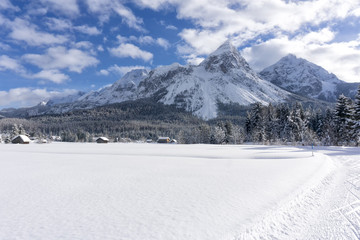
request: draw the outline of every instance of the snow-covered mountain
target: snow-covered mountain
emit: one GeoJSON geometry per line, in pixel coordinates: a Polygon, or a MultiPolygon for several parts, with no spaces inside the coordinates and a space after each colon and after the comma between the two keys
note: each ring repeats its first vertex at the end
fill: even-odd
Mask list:
{"type": "Polygon", "coordinates": [[[143,97],[154,97],[164,104],[174,104],[187,110],[204,119],[210,119],[216,117],[218,112],[217,106],[218,102],[225,103],[238,103],[242,105],[247,105],[252,103],[259,102],[266,104],[270,102],[281,102],[289,96],[289,93],[262,79],[254,72],[236,48],[228,40],[211,54],[201,63],[197,66],[183,66],[175,64],[167,67],[161,67],[150,72],[148,77],[143,80],[139,85],[139,95],[143,97]]]}
{"type": "Polygon", "coordinates": [[[218,103],[238,103],[241,105],[248,105],[252,103],[259,102],[266,105],[270,102],[282,102],[294,95],[273,84],[260,78],[256,72],[252,70],[250,66],[235,47],[228,41],[223,44],[214,52],[207,57],[203,62],[196,66],[192,65],[183,66],[176,63],[169,66],[162,66],[148,72],[145,70],[134,70],[128,73],[118,81],[113,84],[98,91],[93,91],[78,97],[75,101],[61,104],[42,106],[41,113],[61,113],[79,109],[87,109],[108,104],[140,99],[149,98],[155,101],[169,105],[175,105],[188,111],[204,119],[208,119],[215,118],[218,114],[218,103]]]}
{"type": "Polygon", "coordinates": [[[41,105],[46,106],[44,105],[51,106],[58,104],[70,103],[75,101],[79,99],[81,97],[87,93],[80,91],[73,94],[69,95],[65,97],[59,97],[53,98],[46,102],[44,102],[44,101],[39,104],[43,104],[41,105]]]}
{"type": "Polygon", "coordinates": [[[148,72],[143,69],[133,70],[112,85],[97,91],[90,92],[79,97],[77,100],[70,103],[54,105],[47,109],[47,113],[61,113],[77,109],[87,109],[108,104],[140,99],[147,98],[169,105],[173,104],[180,108],[183,108],[204,119],[208,119],[215,118],[218,113],[218,103],[238,103],[242,105],[248,105],[252,103],[259,102],[266,104],[270,102],[281,102],[288,98],[291,94],[267,81],[262,80],[251,68],[235,47],[228,40],[211,54],[203,62],[196,66],[191,65],[185,66],[175,63],[171,65],[159,67],[148,72]]]}
{"type": "Polygon", "coordinates": [[[337,78],[334,74],[330,73],[323,68],[302,58],[298,58],[294,55],[290,54],[281,59],[276,63],[266,68],[259,73],[262,78],[286,90],[305,97],[323,100],[331,102],[335,102],[340,94],[343,94],[350,97],[354,97],[355,96],[358,83],[347,83],[337,78]]]}
{"type": "Polygon", "coordinates": [[[121,102],[129,100],[134,100],[139,98],[138,93],[138,87],[139,83],[145,79],[148,75],[147,70],[143,69],[138,69],[130,71],[126,74],[119,80],[112,85],[104,88],[98,91],[92,91],[82,96],[75,102],[75,106],[80,105],[88,105],[92,107],[121,102]]]}

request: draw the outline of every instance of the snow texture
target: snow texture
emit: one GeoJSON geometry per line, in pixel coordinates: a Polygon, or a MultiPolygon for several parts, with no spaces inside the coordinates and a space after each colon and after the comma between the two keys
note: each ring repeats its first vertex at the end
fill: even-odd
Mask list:
{"type": "Polygon", "coordinates": [[[180,145],[142,144],[108,144],[55,143],[51,144],[10,145],[0,144],[0,239],[34,240],[57,239],[67,240],[82,239],[96,240],[125,239],[162,239],[166,240],[185,239],[337,239],[359,239],[360,235],[360,179],[359,148],[327,148],[316,150],[313,157],[310,148],[255,146],[180,145]]]}

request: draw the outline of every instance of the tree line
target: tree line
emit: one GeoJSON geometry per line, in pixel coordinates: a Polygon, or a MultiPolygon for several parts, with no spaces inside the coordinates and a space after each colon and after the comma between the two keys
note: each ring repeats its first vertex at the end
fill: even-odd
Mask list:
{"type": "Polygon", "coordinates": [[[89,142],[99,136],[106,136],[113,140],[130,139],[144,141],[151,138],[154,142],[159,136],[166,136],[177,139],[179,143],[192,144],[196,143],[215,144],[239,144],[245,142],[264,144],[343,145],[356,146],[360,145],[360,86],[354,101],[342,94],[333,106],[323,109],[310,107],[304,108],[299,101],[291,105],[285,103],[276,105],[270,104],[266,106],[259,103],[253,104],[244,117],[243,115],[219,118],[211,121],[205,121],[194,116],[190,113],[175,107],[147,101],[140,101],[120,103],[88,110],[81,110],[66,114],[41,116],[27,119],[6,118],[0,120],[0,131],[3,135],[3,139],[26,133],[33,137],[44,138],[50,138],[50,136],[60,136],[62,141],[73,142],[89,142]]]}

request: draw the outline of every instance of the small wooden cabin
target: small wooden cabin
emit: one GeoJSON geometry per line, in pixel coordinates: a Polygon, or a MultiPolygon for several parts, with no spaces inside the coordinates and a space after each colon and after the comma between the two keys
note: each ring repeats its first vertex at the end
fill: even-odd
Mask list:
{"type": "Polygon", "coordinates": [[[29,144],[30,142],[29,136],[28,138],[26,135],[20,135],[16,136],[15,138],[13,138],[11,142],[14,144],[29,144]]]}
{"type": "Polygon", "coordinates": [[[105,137],[100,137],[95,141],[98,143],[108,143],[109,141],[109,139],[105,137]]]}
{"type": "Polygon", "coordinates": [[[157,143],[170,143],[170,138],[168,137],[159,137],[157,141],[157,143]]]}

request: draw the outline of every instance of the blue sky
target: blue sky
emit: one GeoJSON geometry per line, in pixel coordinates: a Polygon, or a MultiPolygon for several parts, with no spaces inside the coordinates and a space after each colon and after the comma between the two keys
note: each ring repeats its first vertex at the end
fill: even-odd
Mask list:
{"type": "Polygon", "coordinates": [[[340,79],[350,82],[360,81],[360,0],[310,0],[304,1],[254,0],[136,0],[132,1],[120,0],[34,0],[30,1],[0,0],[0,108],[30,106],[52,97],[65,96],[79,90],[84,91],[95,90],[116,81],[129,70],[136,68],[144,68],[151,69],[161,65],[169,65],[174,62],[182,64],[197,64],[229,38],[254,69],[258,71],[274,63],[282,57],[290,53],[309,60],[336,74],[340,79]]]}

